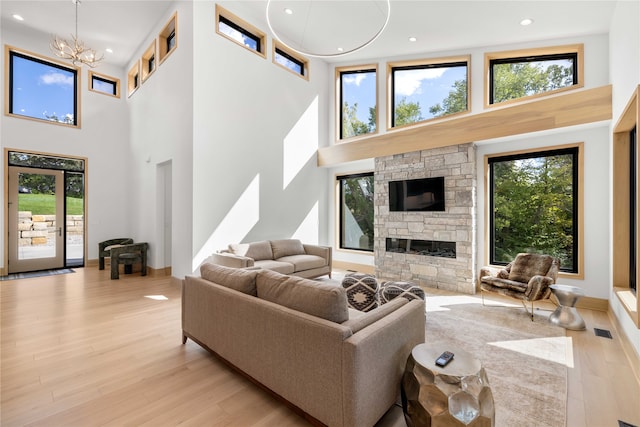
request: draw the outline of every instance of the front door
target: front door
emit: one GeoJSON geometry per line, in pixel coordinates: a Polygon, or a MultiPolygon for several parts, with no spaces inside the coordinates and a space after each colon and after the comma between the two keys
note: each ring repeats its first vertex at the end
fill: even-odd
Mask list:
{"type": "Polygon", "coordinates": [[[9,166],[9,204],[8,213],[9,237],[8,272],[13,273],[60,268],[64,267],[64,240],[63,236],[64,216],[64,172],[60,170],[54,170],[9,166]]]}

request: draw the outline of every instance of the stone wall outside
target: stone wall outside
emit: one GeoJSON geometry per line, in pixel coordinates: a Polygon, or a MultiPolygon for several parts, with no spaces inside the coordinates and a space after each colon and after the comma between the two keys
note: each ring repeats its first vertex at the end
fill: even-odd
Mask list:
{"type": "Polygon", "coordinates": [[[374,217],[375,236],[374,251],[376,277],[380,280],[411,281],[423,286],[472,294],[476,292],[474,274],[476,251],[476,146],[472,143],[376,158],[374,177],[375,186],[374,217]],[[425,178],[445,176],[445,212],[389,212],[388,181],[425,178]],[[394,238],[451,241],[456,242],[456,259],[422,255],[386,252],[386,237],[394,238]]]}
{"type": "MultiPolygon", "coordinates": [[[[18,240],[19,246],[33,246],[46,245],[54,236],[57,231],[55,215],[34,215],[29,211],[20,211],[18,214],[18,231],[20,234],[18,240]]],[[[76,236],[82,236],[84,233],[84,215],[66,215],[67,237],[76,236]]]]}

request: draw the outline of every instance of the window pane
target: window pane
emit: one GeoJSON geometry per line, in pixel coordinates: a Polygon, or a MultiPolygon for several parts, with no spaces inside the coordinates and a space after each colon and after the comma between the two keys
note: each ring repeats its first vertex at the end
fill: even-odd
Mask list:
{"type": "Polygon", "coordinates": [[[468,110],[467,89],[467,63],[432,66],[432,65],[421,67],[397,68],[393,70],[393,126],[401,126],[468,110]]]}
{"type": "Polygon", "coordinates": [[[519,59],[496,61],[492,65],[492,104],[542,93],[577,84],[577,77],[575,73],[575,57],[567,57],[558,59],[517,60],[519,59]]]}
{"type": "Polygon", "coordinates": [[[359,175],[352,177],[340,177],[340,197],[341,201],[340,212],[340,248],[373,251],[374,239],[374,211],[373,207],[374,185],[374,181],[373,174],[366,174],[365,176],[359,175]]]}
{"type": "Polygon", "coordinates": [[[112,95],[116,95],[116,84],[117,83],[98,78],[94,76],[92,79],[92,86],[93,90],[101,92],[112,95]]]}
{"type": "Polygon", "coordinates": [[[492,237],[491,262],[497,264],[506,264],[512,261],[518,253],[523,252],[549,254],[560,258],[562,271],[577,272],[577,148],[566,150],[531,154],[505,160],[499,159],[491,159],[491,204],[493,211],[491,218],[492,237]]]}
{"type": "Polygon", "coordinates": [[[275,61],[279,64],[301,75],[305,74],[304,73],[303,63],[291,59],[276,48],[275,55],[275,61]]]}
{"type": "Polygon", "coordinates": [[[12,85],[10,89],[11,101],[9,111],[13,114],[39,119],[74,125],[76,124],[76,71],[68,69],[11,52],[11,78],[12,85]]]}
{"type": "Polygon", "coordinates": [[[256,51],[260,51],[259,39],[240,27],[237,26],[230,21],[228,21],[221,16],[219,19],[219,26],[218,30],[222,33],[226,35],[239,43],[251,49],[256,51]]]}
{"type": "Polygon", "coordinates": [[[376,70],[363,70],[361,71],[344,72],[340,73],[341,87],[341,138],[347,138],[364,134],[375,132],[377,120],[376,85],[377,81],[376,76],[376,70]]]}

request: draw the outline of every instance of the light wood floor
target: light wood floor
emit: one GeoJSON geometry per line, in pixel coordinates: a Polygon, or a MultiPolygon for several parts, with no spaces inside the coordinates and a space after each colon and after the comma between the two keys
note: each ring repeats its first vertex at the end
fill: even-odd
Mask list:
{"type": "MultiPolygon", "coordinates": [[[[176,425],[209,426],[305,426],[306,422],[281,403],[234,372],[191,341],[181,346],[180,313],[180,290],[167,278],[142,277],[136,274],[113,281],[109,279],[109,271],[90,267],[70,274],[0,282],[1,300],[1,387],[0,422],[1,426],[169,426],[176,425]]],[[[567,426],[616,427],[618,419],[640,426],[640,388],[622,351],[617,333],[605,313],[581,310],[589,330],[567,333],[572,337],[575,367],[570,369],[567,426]],[[593,327],[612,330],[614,340],[595,337],[593,327]]]]}

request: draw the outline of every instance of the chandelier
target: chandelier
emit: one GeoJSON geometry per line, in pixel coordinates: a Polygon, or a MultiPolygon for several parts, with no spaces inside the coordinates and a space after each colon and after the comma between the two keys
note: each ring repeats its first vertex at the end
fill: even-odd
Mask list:
{"type": "Polygon", "coordinates": [[[98,56],[95,50],[90,48],[85,48],[84,44],[85,43],[78,39],[78,7],[82,0],[71,0],[75,5],[75,35],[71,35],[72,42],[54,35],[49,47],[57,57],[71,61],[73,65],[79,66],[86,65],[92,68],[96,67],[103,59],[103,55],[98,56]]]}
{"type": "Polygon", "coordinates": [[[266,20],[273,37],[290,49],[302,55],[323,58],[333,58],[356,52],[372,44],[383,32],[389,22],[391,10],[391,0],[267,0],[266,9],[266,20]]]}

